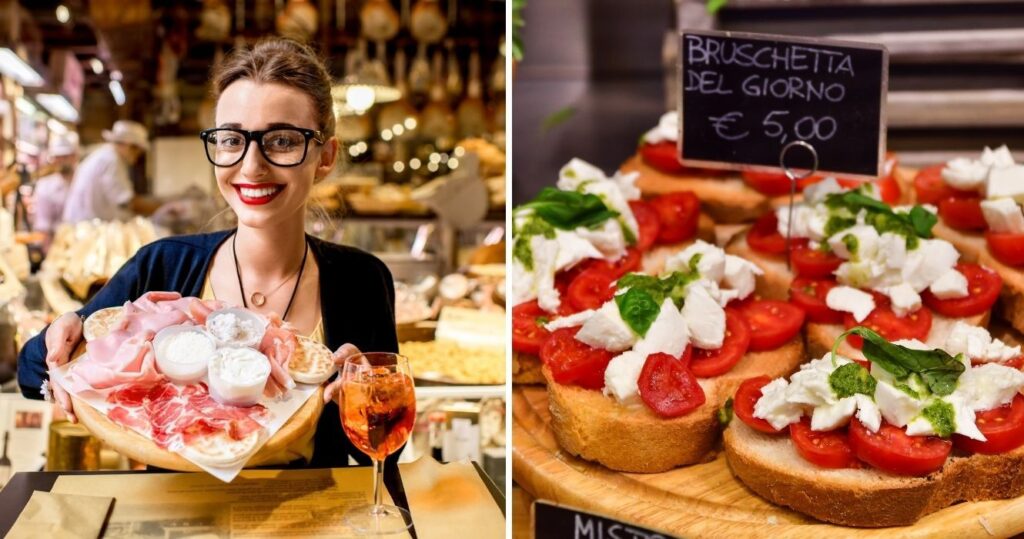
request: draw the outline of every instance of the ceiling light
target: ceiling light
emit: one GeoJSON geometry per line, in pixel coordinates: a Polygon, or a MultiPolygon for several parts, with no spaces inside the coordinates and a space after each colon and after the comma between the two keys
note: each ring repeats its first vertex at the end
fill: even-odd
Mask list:
{"type": "Polygon", "coordinates": [[[115,80],[111,80],[109,83],[109,88],[113,97],[115,101],[118,106],[123,106],[126,101],[126,97],[122,87],[119,81],[115,80]]]}
{"type": "Polygon", "coordinates": [[[104,69],[102,61],[97,58],[93,58],[89,60],[89,64],[94,74],[98,75],[102,74],[104,69]]]}
{"type": "Polygon", "coordinates": [[[44,85],[44,79],[32,67],[9,48],[0,48],[0,73],[12,77],[20,84],[27,87],[38,87],[44,85]]]}
{"type": "Polygon", "coordinates": [[[60,120],[76,124],[79,120],[79,113],[75,108],[63,95],[57,94],[37,94],[35,98],[51,115],[60,120]]]}
{"type": "Polygon", "coordinates": [[[55,12],[57,20],[64,25],[70,21],[70,12],[66,5],[61,4],[57,7],[55,12]]]}

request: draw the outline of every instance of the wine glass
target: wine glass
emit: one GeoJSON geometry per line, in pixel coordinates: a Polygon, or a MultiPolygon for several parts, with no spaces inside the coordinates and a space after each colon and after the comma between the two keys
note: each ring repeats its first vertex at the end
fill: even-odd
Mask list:
{"type": "Polygon", "coordinates": [[[400,507],[382,504],[384,459],[398,449],[407,441],[415,420],[415,397],[412,373],[407,358],[398,354],[386,352],[369,352],[350,357],[342,367],[341,414],[342,427],[352,443],[373,460],[374,472],[373,504],[354,507],[345,513],[344,519],[354,532],[362,534],[392,534],[407,530],[411,523],[408,511],[400,507]]]}

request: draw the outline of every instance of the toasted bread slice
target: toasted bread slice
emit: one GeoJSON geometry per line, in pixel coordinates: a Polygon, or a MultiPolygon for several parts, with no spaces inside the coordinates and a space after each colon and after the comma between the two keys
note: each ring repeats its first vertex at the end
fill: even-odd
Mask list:
{"type": "Polygon", "coordinates": [[[933,229],[934,235],[952,243],[961,254],[963,260],[967,262],[975,262],[995,270],[1003,280],[1003,287],[1000,294],[1000,300],[996,306],[997,313],[1019,331],[1024,331],[1024,268],[1017,268],[1003,264],[992,256],[987,247],[984,234],[958,231],[947,226],[940,221],[933,229]]]}
{"type": "Polygon", "coordinates": [[[924,477],[897,476],[874,469],[824,469],[808,462],[798,454],[788,436],[763,434],[749,427],[740,420],[734,419],[724,433],[725,454],[733,473],[748,487],[762,497],[776,504],[786,506],[821,520],[846,526],[877,527],[909,525],[926,515],[961,501],[976,501],[1011,498],[1024,494],[1024,447],[999,455],[952,456],[942,470],[924,477]]]}
{"type": "Polygon", "coordinates": [[[756,264],[763,270],[764,274],[756,277],[756,295],[766,299],[788,300],[790,287],[795,275],[787,266],[785,257],[781,255],[768,255],[757,252],[750,248],[746,240],[747,231],[745,230],[734,235],[724,248],[727,253],[738,256],[756,264]]]}
{"type": "Polygon", "coordinates": [[[226,432],[222,431],[206,436],[198,437],[184,447],[181,451],[182,455],[195,462],[209,467],[233,467],[245,462],[255,451],[259,444],[260,430],[256,430],[240,440],[234,440],[226,432]]]}
{"type": "Polygon", "coordinates": [[[621,172],[640,172],[637,185],[645,195],[655,195],[680,191],[693,191],[701,201],[703,209],[718,223],[738,223],[753,220],[771,208],[771,199],[747,186],[740,177],[706,177],[680,176],[664,173],[643,163],[639,155],[635,155],[620,166],[621,172]]]}
{"type": "Polygon", "coordinates": [[[766,375],[774,378],[791,374],[805,359],[802,338],[798,336],[773,351],[748,353],[732,370],[722,376],[699,380],[707,400],[701,407],[679,418],[667,419],[659,417],[642,404],[627,406],[596,391],[551,382],[549,369],[543,369],[548,385],[549,406],[552,416],[551,425],[560,446],[568,452],[618,471],[644,473],[662,472],[679,466],[699,463],[712,458],[720,430],[717,411],[745,379],[755,376],[766,375]]]}
{"type": "MultiPolygon", "coordinates": [[[[844,326],[837,324],[806,323],[805,330],[809,357],[814,358],[822,357],[826,353],[830,352],[834,342],[845,330],[844,326]]],[[[976,326],[987,327],[991,313],[987,312],[976,316],[960,318],[949,318],[936,313],[932,314],[933,319],[932,326],[925,344],[938,348],[945,345],[946,339],[956,322],[960,321],[976,326]]],[[[854,359],[861,360],[865,359],[862,352],[844,341],[837,350],[837,354],[854,359]]]]}
{"type": "MultiPolygon", "coordinates": [[[[531,354],[525,354],[514,351],[512,361],[512,382],[518,384],[544,384],[545,380],[541,372],[541,362],[539,358],[531,354]]],[[[659,274],[664,268],[665,262],[669,257],[681,251],[693,242],[687,241],[676,244],[660,245],[643,254],[642,271],[649,274],[659,274]]],[[[706,215],[702,213],[699,220],[697,238],[701,239],[710,243],[714,243],[716,238],[716,227],[714,222],[706,215]]]]}
{"type": "Polygon", "coordinates": [[[83,326],[83,337],[87,342],[104,337],[110,332],[111,328],[115,326],[120,322],[122,315],[122,307],[110,307],[97,310],[88,317],[86,319],[83,326]]]}
{"type": "Polygon", "coordinates": [[[289,359],[288,366],[289,373],[295,381],[308,384],[321,384],[333,375],[336,370],[331,352],[327,347],[307,337],[299,335],[297,339],[299,345],[289,359]]]}

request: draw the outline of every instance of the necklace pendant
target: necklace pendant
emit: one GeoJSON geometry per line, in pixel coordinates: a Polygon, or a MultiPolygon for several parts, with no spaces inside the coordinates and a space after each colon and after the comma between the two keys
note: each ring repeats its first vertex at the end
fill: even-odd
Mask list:
{"type": "Polygon", "coordinates": [[[260,307],[264,305],[266,301],[266,297],[262,293],[258,292],[254,292],[250,298],[250,303],[257,307],[260,307]]]}

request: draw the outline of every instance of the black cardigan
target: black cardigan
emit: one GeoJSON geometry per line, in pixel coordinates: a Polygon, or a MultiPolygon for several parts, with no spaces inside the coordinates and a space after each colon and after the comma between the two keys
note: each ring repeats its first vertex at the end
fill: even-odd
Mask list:
{"type": "MultiPolygon", "coordinates": [[[[364,351],[398,351],[394,317],[394,287],[391,275],[385,264],[371,254],[352,247],[337,245],[307,235],[311,251],[319,265],[320,299],[326,345],[333,351],[347,342],[364,351]]],[[[212,258],[217,249],[234,231],[230,230],[207,234],[166,238],[142,247],[78,313],[86,316],[101,308],[123,305],[149,291],[176,291],[185,296],[200,296],[212,258]]],[[[315,447],[311,467],[338,467],[347,465],[347,458],[350,454],[360,463],[369,464],[369,458],[351,444],[341,427],[337,404],[330,402],[324,407],[314,439],[315,447]]],[[[42,333],[25,343],[18,360],[18,381],[24,396],[34,399],[41,399],[40,386],[48,376],[45,364],[46,348],[42,333]]]]}

